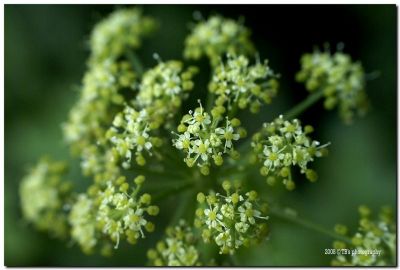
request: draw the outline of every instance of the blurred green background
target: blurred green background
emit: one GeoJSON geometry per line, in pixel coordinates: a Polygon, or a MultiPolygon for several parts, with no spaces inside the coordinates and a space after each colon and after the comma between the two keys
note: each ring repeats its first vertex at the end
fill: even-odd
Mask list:
{"type": "MultiPolygon", "coordinates": [[[[262,58],[268,58],[273,69],[282,75],[280,93],[273,103],[256,116],[243,113],[240,117],[256,124],[248,128],[253,131],[262,121],[268,121],[308,96],[303,86],[294,82],[294,75],[299,68],[299,59],[302,53],[312,51],[314,45],[322,46],[327,41],[334,48],[339,41],[346,44],[344,51],[362,62],[367,72],[378,70],[382,76],[366,85],[372,106],[368,115],[349,126],[343,125],[335,112],[324,112],[320,102],[300,117],[303,123],[315,125],[316,131],[313,137],[323,142],[331,141],[330,155],[314,164],[320,176],[319,181],[313,185],[298,178],[298,188],[292,192],[283,192],[280,187],[270,188],[261,178],[256,176],[248,181],[261,193],[275,194],[275,200],[282,205],[296,209],[301,216],[329,228],[339,222],[355,227],[357,223],[357,205],[364,203],[376,210],[382,205],[389,204],[396,208],[396,61],[397,55],[396,32],[397,10],[395,5],[319,6],[269,5],[226,6],[210,5],[143,5],[144,12],[160,20],[160,29],[145,45],[139,54],[146,67],[153,66],[152,52],[158,52],[164,60],[181,57],[184,37],[189,33],[188,23],[192,21],[194,11],[201,11],[204,17],[217,13],[234,18],[243,15],[262,58]]],[[[90,183],[79,175],[78,161],[71,159],[68,149],[62,140],[61,123],[65,121],[69,110],[77,98],[80,81],[85,70],[85,62],[88,56],[87,42],[91,29],[96,22],[119,6],[106,5],[5,5],[5,232],[5,265],[10,266],[123,266],[144,265],[146,248],[153,245],[162,232],[163,225],[148,239],[133,247],[123,244],[113,258],[103,258],[97,255],[85,256],[73,243],[54,240],[35,230],[21,218],[18,194],[18,185],[28,166],[34,164],[41,155],[48,154],[57,159],[70,159],[73,169],[69,176],[81,190],[90,183]]],[[[325,248],[331,248],[332,238],[277,219],[271,221],[271,234],[268,240],[260,246],[239,252],[236,258],[238,264],[260,266],[272,265],[295,266],[306,265],[310,266],[327,265],[333,257],[323,254],[325,248]]],[[[169,218],[167,213],[158,218],[160,223],[169,218]]],[[[203,81],[207,79],[208,71],[202,71],[203,81]]],[[[206,67],[204,60],[200,65],[206,67]]]]}

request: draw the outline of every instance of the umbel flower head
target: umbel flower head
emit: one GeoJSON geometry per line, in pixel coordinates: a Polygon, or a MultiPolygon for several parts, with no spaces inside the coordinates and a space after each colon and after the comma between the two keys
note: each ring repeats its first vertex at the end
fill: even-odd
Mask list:
{"type": "Polygon", "coordinates": [[[358,229],[352,236],[350,235],[346,226],[339,224],[335,226],[335,231],[339,234],[351,237],[351,242],[350,244],[340,241],[335,241],[333,245],[335,249],[346,249],[352,251],[348,254],[343,253],[337,256],[332,262],[333,266],[396,266],[396,225],[393,218],[393,212],[391,208],[386,206],[381,209],[378,217],[373,217],[370,209],[363,205],[359,207],[360,219],[358,229]]]}
{"type": "Polygon", "coordinates": [[[133,156],[136,156],[136,163],[143,166],[146,162],[144,154],[152,155],[153,147],[156,146],[160,146],[161,139],[149,135],[151,130],[150,127],[150,117],[145,109],[138,111],[128,106],[127,105],[122,113],[117,114],[113,122],[113,127],[108,131],[107,136],[110,140],[119,156],[124,160],[122,164],[124,168],[129,168],[131,165],[131,160],[133,156]]]}
{"type": "Polygon", "coordinates": [[[199,252],[195,246],[196,242],[196,238],[191,227],[190,228],[184,220],[180,220],[177,226],[171,227],[167,227],[166,232],[166,237],[162,240],[157,243],[156,248],[148,250],[147,255],[151,265],[158,266],[200,266],[201,264],[199,260],[199,252]]]}
{"type": "Polygon", "coordinates": [[[237,107],[244,109],[250,106],[250,110],[254,113],[258,112],[261,104],[267,104],[271,103],[272,98],[277,94],[278,82],[272,70],[269,68],[267,59],[263,64],[258,59],[256,65],[250,65],[248,58],[242,55],[238,56],[235,56],[228,54],[226,63],[221,62],[220,65],[217,65],[214,70],[212,79],[209,85],[209,91],[217,96],[216,103],[217,106],[222,106],[227,102],[228,108],[237,107]]]}
{"type": "Polygon", "coordinates": [[[91,56],[91,60],[94,64],[110,58],[115,60],[125,53],[129,50],[136,49],[141,46],[141,39],[154,31],[156,27],[156,22],[152,17],[143,16],[141,10],[136,8],[129,9],[122,9],[114,12],[95,26],[90,39],[90,47],[92,52],[91,56]]]}
{"type": "Polygon", "coordinates": [[[194,88],[193,76],[199,71],[195,66],[190,66],[184,70],[183,63],[180,61],[174,61],[174,60],[163,62],[156,56],[159,61],[158,65],[144,73],[141,83],[139,87],[139,92],[134,102],[137,107],[142,109],[145,108],[151,117],[151,124],[152,128],[156,128],[165,123],[165,121],[173,118],[180,107],[183,100],[187,98],[189,92],[194,88]]]}
{"type": "Polygon", "coordinates": [[[362,66],[360,62],[353,62],[350,56],[341,52],[337,52],[332,54],[328,51],[323,52],[317,51],[311,54],[304,54],[301,59],[301,69],[296,76],[297,81],[305,83],[307,90],[311,92],[318,90],[324,91],[325,98],[324,107],[329,110],[338,107],[340,116],[346,123],[351,123],[356,112],[361,115],[365,114],[368,107],[368,102],[365,90],[365,74],[362,66]]]}
{"type": "Polygon", "coordinates": [[[267,176],[267,184],[274,185],[277,179],[281,179],[286,188],[290,190],[295,189],[295,184],[292,178],[291,167],[296,166],[300,167],[300,172],[306,175],[307,179],[313,182],[317,180],[317,176],[316,172],[308,168],[309,163],[313,161],[317,157],[321,157],[327,153],[326,148],[328,144],[322,145],[317,141],[311,139],[306,135],[313,131],[312,126],[307,126],[303,129],[299,120],[295,119],[290,121],[284,119],[282,115],[270,123],[265,123],[260,132],[253,135],[252,146],[256,155],[257,160],[263,164],[260,170],[261,175],[267,176]]]}
{"type": "Polygon", "coordinates": [[[222,184],[225,194],[211,192],[207,196],[202,193],[197,194],[197,199],[200,205],[196,212],[195,226],[202,229],[202,237],[205,243],[215,242],[220,250],[220,254],[234,254],[236,250],[242,246],[248,246],[263,240],[266,236],[267,232],[266,220],[269,218],[266,215],[267,205],[259,203],[258,197],[256,191],[251,191],[244,194],[241,192],[237,183],[233,186],[228,180],[222,184]]]}
{"type": "Polygon", "coordinates": [[[66,171],[66,163],[53,161],[48,158],[42,158],[35,167],[31,169],[30,173],[23,178],[21,183],[19,193],[21,200],[22,212],[25,219],[33,224],[40,230],[47,231],[52,235],[58,238],[63,238],[67,236],[68,232],[66,209],[67,209],[67,201],[70,195],[71,183],[63,180],[62,179],[66,171]]]}
{"type": "Polygon", "coordinates": [[[233,143],[241,138],[245,136],[245,131],[239,128],[240,124],[239,120],[235,118],[231,120],[228,117],[224,118],[215,110],[212,116],[204,110],[199,100],[200,107],[190,112],[182,118],[181,123],[178,127],[178,131],[177,138],[173,140],[173,145],[178,149],[183,151],[187,156],[183,159],[190,168],[196,164],[201,168],[201,172],[205,175],[209,174],[209,170],[212,160],[216,166],[221,166],[223,162],[223,155],[227,153],[233,157],[237,157],[238,153],[234,150],[233,143]]]}
{"type": "MultiPolygon", "coordinates": [[[[144,176],[139,176],[134,179],[135,186],[133,187],[126,181],[125,177],[121,177],[113,183],[109,182],[104,185],[94,185],[90,187],[87,194],[81,194],[72,208],[69,217],[69,221],[72,227],[72,231],[71,236],[81,247],[84,252],[91,253],[99,242],[98,239],[108,239],[108,242],[102,243],[105,248],[109,247],[111,242],[117,248],[121,239],[126,238],[129,243],[136,244],[139,238],[145,238],[145,231],[150,232],[154,231],[154,224],[148,220],[148,216],[154,216],[158,214],[159,210],[157,206],[151,205],[151,196],[146,193],[139,195],[140,189],[145,179],[144,176]]],[[[111,252],[104,249],[103,252],[111,252]]]]}
{"type": "Polygon", "coordinates": [[[207,21],[201,21],[194,26],[190,35],[186,38],[185,42],[184,57],[187,59],[198,59],[205,55],[208,57],[212,66],[218,65],[220,58],[227,53],[234,54],[243,54],[248,55],[254,51],[254,47],[250,39],[250,30],[244,26],[241,21],[238,22],[231,19],[224,18],[218,15],[210,17],[207,21]]]}

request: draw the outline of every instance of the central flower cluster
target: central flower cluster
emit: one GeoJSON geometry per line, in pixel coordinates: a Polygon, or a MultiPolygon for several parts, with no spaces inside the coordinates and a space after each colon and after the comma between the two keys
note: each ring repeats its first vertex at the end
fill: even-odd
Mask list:
{"type": "Polygon", "coordinates": [[[235,250],[242,246],[248,246],[254,241],[259,241],[265,238],[267,231],[267,227],[264,221],[268,219],[266,215],[267,205],[260,205],[258,201],[258,197],[255,191],[248,192],[244,195],[240,194],[238,185],[234,193],[230,182],[224,181],[223,185],[226,195],[213,192],[206,196],[202,193],[198,194],[197,199],[201,206],[196,211],[196,215],[195,226],[202,229],[202,235],[203,239],[206,243],[212,240],[220,247],[220,254],[233,254],[235,250]]]}
{"type": "Polygon", "coordinates": [[[189,167],[192,167],[196,163],[201,168],[201,172],[206,175],[209,173],[209,168],[212,159],[217,167],[223,164],[223,154],[228,153],[234,156],[238,153],[233,149],[233,142],[244,136],[243,130],[239,129],[240,121],[235,118],[230,121],[228,117],[224,118],[221,116],[210,116],[203,108],[199,100],[200,107],[196,108],[195,111],[189,111],[189,113],[182,118],[181,123],[178,127],[178,138],[173,140],[173,143],[176,148],[183,151],[187,154],[184,160],[189,167]]]}
{"type": "Polygon", "coordinates": [[[155,137],[150,137],[149,134],[150,130],[149,125],[149,117],[146,110],[137,111],[130,107],[126,106],[123,113],[119,113],[115,118],[113,122],[114,127],[111,128],[107,134],[119,155],[125,160],[121,165],[125,168],[129,168],[131,164],[132,152],[136,155],[136,162],[140,165],[144,165],[146,162],[142,152],[147,151],[148,155],[152,155],[151,151],[154,144],[158,145],[159,139],[155,137]]]}

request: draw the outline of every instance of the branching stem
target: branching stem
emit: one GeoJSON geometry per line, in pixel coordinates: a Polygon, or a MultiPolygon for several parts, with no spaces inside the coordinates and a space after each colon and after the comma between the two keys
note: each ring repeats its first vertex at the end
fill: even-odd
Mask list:
{"type": "Polygon", "coordinates": [[[338,234],[331,230],[325,228],[319,225],[307,220],[298,217],[298,216],[283,209],[275,208],[271,208],[270,211],[270,215],[274,216],[281,219],[301,226],[307,229],[315,231],[328,236],[332,238],[340,240],[349,244],[351,244],[351,239],[345,236],[338,234]]]}
{"type": "Polygon", "coordinates": [[[288,120],[295,118],[301,114],[307,109],[310,107],[322,98],[324,94],[324,92],[322,89],[315,92],[308,96],[308,97],[284,114],[284,118],[288,120]]]}

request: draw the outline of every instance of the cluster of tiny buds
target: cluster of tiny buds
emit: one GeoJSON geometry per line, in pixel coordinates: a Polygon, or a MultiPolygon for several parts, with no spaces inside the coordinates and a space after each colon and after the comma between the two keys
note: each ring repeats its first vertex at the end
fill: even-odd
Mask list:
{"type": "Polygon", "coordinates": [[[236,250],[242,246],[248,246],[265,238],[268,230],[265,221],[269,219],[266,215],[267,209],[267,204],[259,204],[257,192],[252,191],[242,194],[240,190],[240,185],[237,181],[233,185],[228,181],[224,181],[222,185],[226,195],[212,192],[207,196],[202,193],[197,194],[197,199],[200,205],[196,212],[195,226],[202,229],[202,238],[207,243],[212,241],[216,243],[220,250],[220,254],[233,254],[236,250]]]}
{"type": "MultiPolygon", "coordinates": [[[[386,206],[381,209],[378,218],[373,218],[371,210],[366,205],[361,205],[359,208],[359,212],[360,218],[357,232],[351,237],[350,243],[346,243],[343,241],[336,241],[333,243],[333,247],[338,250],[343,250],[332,262],[332,266],[384,266],[395,265],[396,257],[396,226],[393,220],[393,212],[391,208],[386,206]]],[[[335,232],[347,238],[349,235],[348,228],[338,223],[335,227],[335,232]]]]}
{"type": "Polygon", "coordinates": [[[304,54],[301,59],[301,69],[296,76],[297,81],[304,82],[308,91],[312,92],[318,90],[322,90],[326,98],[324,104],[325,108],[329,110],[338,106],[340,117],[347,123],[351,123],[356,112],[361,115],[365,114],[368,107],[368,102],[365,90],[365,74],[361,63],[357,62],[352,62],[351,57],[341,52],[337,52],[333,54],[328,51],[324,52],[316,51],[311,54],[304,54]]]}
{"type": "Polygon", "coordinates": [[[296,166],[300,167],[300,172],[306,175],[307,179],[313,182],[317,180],[317,176],[316,172],[308,168],[308,164],[313,161],[315,157],[321,157],[327,154],[326,148],[329,144],[320,145],[319,141],[311,140],[307,135],[313,131],[312,126],[307,126],[303,129],[299,120],[295,119],[290,121],[284,119],[282,115],[270,123],[264,124],[262,130],[253,136],[252,146],[255,152],[254,161],[258,161],[262,162],[262,166],[260,170],[261,175],[266,176],[268,184],[273,185],[280,178],[288,190],[292,190],[296,187],[294,181],[292,180],[291,167],[296,166]]]}
{"type": "Polygon", "coordinates": [[[213,159],[215,165],[220,166],[223,164],[223,155],[227,153],[234,158],[238,158],[238,152],[234,150],[233,142],[238,140],[246,136],[246,131],[240,127],[241,123],[237,118],[229,119],[228,117],[224,118],[216,112],[211,115],[204,111],[200,101],[198,101],[200,106],[193,111],[189,111],[189,114],[184,115],[178,128],[179,133],[175,133],[177,138],[173,140],[173,145],[178,149],[183,151],[187,156],[183,159],[190,168],[196,164],[201,168],[200,170],[202,174],[209,175],[209,168],[213,159]]]}
{"type": "Polygon", "coordinates": [[[167,227],[166,232],[166,237],[157,243],[156,247],[148,250],[147,255],[151,265],[158,266],[200,266],[201,264],[199,260],[199,252],[196,247],[196,237],[193,232],[193,228],[189,227],[185,221],[181,219],[176,226],[167,227]]]}
{"type": "MultiPolygon", "coordinates": [[[[126,178],[121,176],[114,183],[109,182],[102,186],[92,185],[86,194],[79,195],[78,199],[72,207],[69,217],[69,222],[72,226],[72,230],[71,236],[81,247],[84,252],[91,253],[98,242],[97,240],[105,237],[114,243],[114,248],[118,248],[121,238],[125,237],[129,243],[135,244],[139,238],[145,238],[144,230],[148,232],[154,231],[154,224],[148,220],[146,214],[150,216],[158,215],[159,209],[156,205],[151,205],[151,196],[146,193],[139,195],[140,189],[146,177],[140,175],[134,179],[135,187],[131,187],[126,178]]],[[[109,246],[109,242],[104,246],[109,246]]]]}
{"type": "Polygon", "coordinates": [[[191,34],[186,38],[185,42],[184,57],[188,59],[198,59],[205,55],[208,57],[212,66],[217,66],[221,57],[227,53],[234,54],[242,54],[247,55],[254,52],[254,47],[250,39],[250,30],[244,26],[241,22],[237,22],[233,20],[224,18],[220,16],[212,16],[206,21],[201,21],[196,24],[192,30],[191,34]]]}
{"type": "Polygon", "coordinates": [[[228,53],[226,63],[222,62],[214,68],[212,80],[209,85],[209,91],[217,96],[216,105],[221,106],[227,103],[228,109],[236,107],[244,109],[250,106],[250,111],[254,113],[259,111],[261,104],[265,103],[267,104],[271,103],[273,97],[277,94],[278,82],[272,70],[269,68],[267,59],[263,64],[258,58],[255,65],[250,66],[248,58],[242,55],[238,56],[230,55],[228,53]]]}

